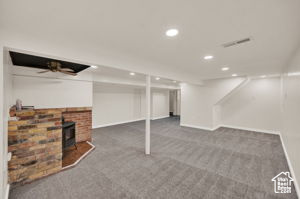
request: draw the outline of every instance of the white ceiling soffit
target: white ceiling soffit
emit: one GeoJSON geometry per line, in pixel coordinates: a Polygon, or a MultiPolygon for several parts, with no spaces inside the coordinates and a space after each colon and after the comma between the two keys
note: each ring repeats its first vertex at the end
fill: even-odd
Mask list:
{"type": "Polygon", "coordinates": [[[61,1],[55,0],[49,1],[29,0],[25,1],[9,0],[2,0],[0,7],[0,26],[4,45],[11,47],[72,59],[144,73],[185,81],[195,82],[205,79],[228,77],[233,73],[241,75],[255,75],[280,73],[299,43],[300,27],[300,0],[256,0],[246,1],[230,0],[226,1],[212,0],[194,0],[190,1],[178,0],[151,1],[145,0],[130,0],[126,1],[112,0],[70,1],[72,0],[61,1]],[[244,39],[250,37],[251,41],[225,48],[221,45],[244,39]],[[179,30],[178,36],[170,38],[165,35],[165,30],[175,28],[179,30]],[[211,60],[204,60],[203,57],[209,54],[215,57],[211,60]],[[229,67],[228,72],[220,69],[225,66],[229,67]]]}
{"type": "MultiPolygon", "coordinates": [[[[27,67],[13,66],[10,57],[8,65],[12,65],[12,74],[16,76],[41,77],[46,78],[65,79],[69,80],[88,81],[92,81],[96,83],[104,83],[109,84],[107,83],[132,86],[145,87],[146,85],[146,75],[144,74],[104,66],[98,66],[92,67],[92,64],[84,63],[80,64],[86,64],[91,65],[91,67],[86,69],[75,76],[66,75],[62,73],[51,72],[47,73],[37,73],[45,69],[40,69],[27,67]]],[[[151,82],[151,86],[155,88],[170,89],[179,89],[180,85],[180,81],[153,76],[151,82]]],[[[60,59],[62,58],[38,54],[30,52],[17,50],[18,49],[5,49],[5,56],[10,56],[9,53],[10,50],[23,53],[56,59],[60,59]]],[[[79,61],[73,60],[63,60],[66,61],[77,62],[79,61]]]]}

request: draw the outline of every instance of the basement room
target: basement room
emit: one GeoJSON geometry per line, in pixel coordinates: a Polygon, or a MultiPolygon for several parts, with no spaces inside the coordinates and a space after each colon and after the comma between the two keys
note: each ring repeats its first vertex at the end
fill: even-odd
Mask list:
{"type": "Polygon", "coordinates": [[[300,128],[299,124],[300,112],[300,0],[232,1],[203,0],[197,1],[151,1],[139,0],[119,1],[115,0],[83,1],[29,1],[0,0],[0,199],[85,199],[89,198],[110,199],[222,199],[298,199],[300,192],[300,128]]]}

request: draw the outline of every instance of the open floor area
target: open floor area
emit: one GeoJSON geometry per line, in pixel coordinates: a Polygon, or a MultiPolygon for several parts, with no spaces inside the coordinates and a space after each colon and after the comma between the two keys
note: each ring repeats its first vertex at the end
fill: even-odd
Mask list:
{"type": "Polygon", "coordinates": [[[300,199],[300,41],[300,0],[250,0],[246,1],[232,0],[175,0],[99,0],[91,1],[53,0],[49,1],[29,0],[0,0],[0,199],[212,199],[300,199]]]}
{"type": "Polygon", "coordinates": [[[174,117],[151,121],[151,148],[152,152],[149,157],[144,154],[145,130],[145,122],[141,121],[101,128],[93,129],[93,143],[96,149],[74,168],[59,173],[13,189],[10,194],[10,199],[31,199],[54,198],[59,199],[76,198],[156,198],[173,199],[177,198],[226,199],[238,199],[242,198],[255,199],[278,199],[282,198],[297,199],[296,193],[286,194],[275,194],[272,178],[282,171],[289,171],[279,135],[275,135],[227,128],[220,128],[214,131],[208,131],[179,126],[179,119],[174,117]]]}

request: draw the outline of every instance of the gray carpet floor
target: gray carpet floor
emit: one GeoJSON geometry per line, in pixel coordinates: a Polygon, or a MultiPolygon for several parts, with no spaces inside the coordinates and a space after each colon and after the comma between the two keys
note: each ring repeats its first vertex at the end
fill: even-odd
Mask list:
{"type": "Polygon", "coordinates": [[[150,198],[179,199],[183,198],[220,199],[238,199],[242,198],[255,199],[262,199],[297,198],[294,187],[292,187],[292,194],[275,194],[272,179],[276,175],[283,171],[288,171],[288,167],[279,136],[227,128],[221,128],[213,132],[179,126],[179,121],[176,117],[151,121],[151,156],[144,156],[144,122],[136,122],[97,129],[93,130],[93,143],[97,148],[76,167],[11,190],[10,199],[58,199],[62,198],[83,199],[98,198],[103,199],[116,198],[150,198]]]}

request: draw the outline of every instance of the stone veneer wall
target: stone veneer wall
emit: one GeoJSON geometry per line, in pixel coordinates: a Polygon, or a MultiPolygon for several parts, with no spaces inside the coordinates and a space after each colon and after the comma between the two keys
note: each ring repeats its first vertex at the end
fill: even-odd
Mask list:
{"type": "Polygon", "coordinates": [[[12,153],[12,159],[8,162],[9,180],[9,184],[22,184],[60,171],[62,167],[62,137],[61,120],[62,112],[55,110],[24,110],[18,111],[15,114],[18,119],[17,121],[9,121],[8,144],[8,151],[12,153]]]}
{"type": "Polygon", "coordinates": [[[18,121],[9,121],[8,143],[9,147],[8,148],[9,152],[12,152],[12,159],[8,162],[9,176],[9,183],[14,184],[23,184],[34,180],[60,171],[62,167],[62,138],[61,119],[63,115],[66,121],[72,121],[76,122],[76,142],[91,141],[92,119],[92,107],[84,107],[82,108],[64,108],[44,109],[24,110],[15,112],[14,110],[10,114],[17,117],[18,121]]]}

